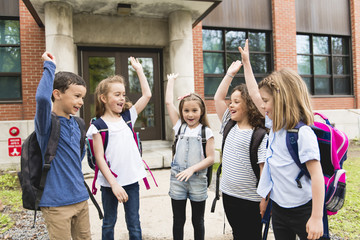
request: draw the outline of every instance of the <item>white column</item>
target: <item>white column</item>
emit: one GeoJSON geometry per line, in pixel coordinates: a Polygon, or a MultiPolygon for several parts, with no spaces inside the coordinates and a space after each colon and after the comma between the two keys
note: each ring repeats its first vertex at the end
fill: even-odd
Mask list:
{"type": "Polygon", "coordinates": [[[65,2],[46,2],[45,5],[45,28],[46,46],[46,50],[55,55],[56,59],[57,67],[57,71],[68,71],[72,72],[77,73],[76,50],[74,43],[73,36],[73,11],[72,6],[65,2]]]}
{"type": "Polygon", "coordinates": [[[179,76],[175,82],[174,91],[174,97],[176,98],[190,92],[194,92],[194,70],[193,53],[192,30],[192,20],[191,13],[187,11],[174,11],[169,16],[169,41],[170,71],[175,73],[179,73],[179,76]]]}

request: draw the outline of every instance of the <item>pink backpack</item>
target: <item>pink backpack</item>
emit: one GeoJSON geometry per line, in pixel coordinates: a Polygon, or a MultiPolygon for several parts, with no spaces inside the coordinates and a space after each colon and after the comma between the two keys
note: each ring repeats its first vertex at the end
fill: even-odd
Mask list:
{"type": "MultiPolygon", "coordinates": [[[[349,144],[349,140],[345,133],[333,127],[330,123],[327,117],[319,113],[314,113],[323,119],[326,123],[316,122],[311,127],[317,137],[320,151],[320,158],[326,187],[325,192],[325,196],[324,217],[328,217],[325,215],[334,215],[343,207],[345,199],[346,187],[346,172],[343,168],[343,164],[347,157],[347,152],[349,144]]],[[[286,141],[287,147],[293,159],[300,169],[300,173],[295,180],[299,188],[303,187],[301,185],[300,178],[304,175],[310,178],[310,175],[306,168],[305,164],[301,164],[299,159],[297,141],[299,128],[305,125],[303,122],[299,122],[294,129],[291,129],[287,131],[286,141]]],[[[324,229],[324,236],[325,238],[328,231],[328,229],[324,229]]],[[[324,221],[324,227],[327,228],[327,222],[324,221]]]]}

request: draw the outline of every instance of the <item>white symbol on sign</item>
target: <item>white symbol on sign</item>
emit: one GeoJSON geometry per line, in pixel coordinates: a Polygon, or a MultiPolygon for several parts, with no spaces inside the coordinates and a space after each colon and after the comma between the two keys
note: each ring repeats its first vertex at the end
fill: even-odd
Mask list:
{"type": "Polygon", "coordinates": [[[16,156],[20,155],[20,151],[19,153],[15,147],[12,153],[10,153],[14,156],[16,156]]]}

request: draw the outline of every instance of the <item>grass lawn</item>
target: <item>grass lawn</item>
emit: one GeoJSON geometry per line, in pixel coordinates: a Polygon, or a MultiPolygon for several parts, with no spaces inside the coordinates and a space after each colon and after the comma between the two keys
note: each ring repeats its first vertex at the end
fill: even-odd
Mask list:
{"type": "MultiPolygon", "coordinates": [[[[0,199],[3,205],[10,209],[10,210],[14,212],[21,211],[22,207],[21,192],[19,184],[18,177],[14,175],[8,173],[4,174],[0,172],[0,199]]],[[[3,233],[12,227],[14,223],[14,221],[9,215],[2,212],[0,212],[0,233],[3,233]]]]}
{"type": "Polygon", "coordinates": [[[329,227],[332,234],[337,236],[343,239],[360,239],[360,193],[359,195],[360,187],[360,145],[354,145],[352,144],[349,149],[348,154],[348,158],[345,162],[343,167],[346,171],[347,178],[346,195],[344,207],[335,215],[329,217],[329,227]]]}

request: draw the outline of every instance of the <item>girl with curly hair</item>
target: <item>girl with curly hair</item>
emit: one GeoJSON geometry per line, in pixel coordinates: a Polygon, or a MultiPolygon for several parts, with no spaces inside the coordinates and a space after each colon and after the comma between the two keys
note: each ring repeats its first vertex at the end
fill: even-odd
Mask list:
{"type": "MultiPolygon", "coordinates": [[[[232,63],[218,88],[214,97],[216,111],[219,118],[222,122],[222,132],[227,123],[230,121],[236,122],[230,130],[225,140],[222,156],[222,176],[220,184],[220,190],[222,191],[223,203],[226,216],[232,228],[234,239],[261,239],[261,232],[262,228],[261,219],[261,215],[266,211],[266,201],[259,196],[256,192],[257,184],[257,179],[252,167],[250,159],[250,143],[253,134],[257,128],[264,128],[264,118],[252,101],[250,97],[245,84],[241,84],[235,87],[232,92],[230,98],[230,104],[227,104],[226,97],[230,84],[242,65],[239,60],[232,63]]],[[[258,164],[261,172],[265,161],[266,151],[267,135],[265,135],[258,149],[258,164]]]]}

